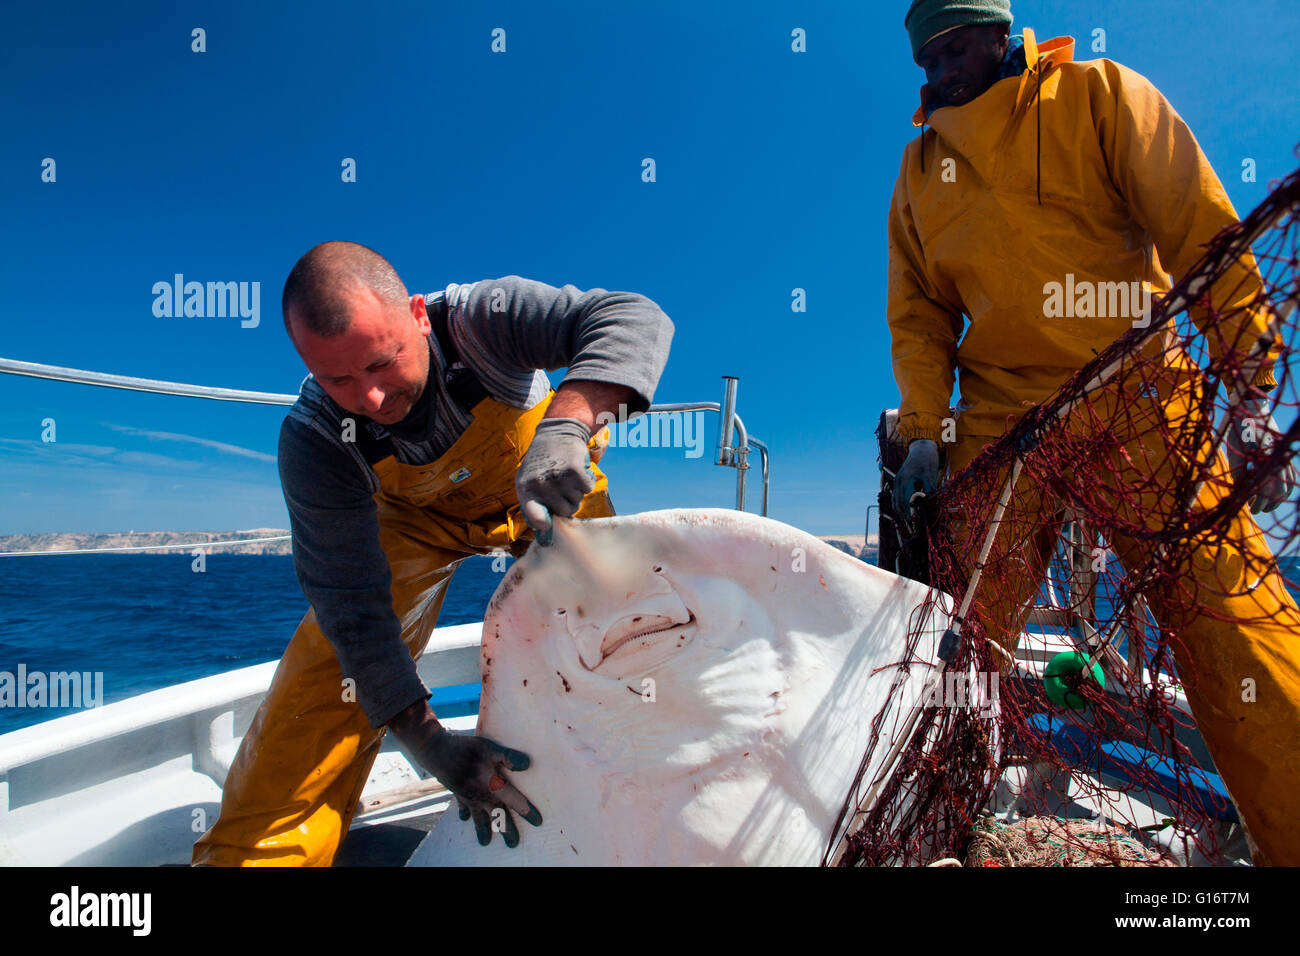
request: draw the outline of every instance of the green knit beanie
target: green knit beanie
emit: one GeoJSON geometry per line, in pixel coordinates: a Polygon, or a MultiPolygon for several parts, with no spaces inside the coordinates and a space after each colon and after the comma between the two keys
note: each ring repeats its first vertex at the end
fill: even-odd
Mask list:
{"type": "Polygon", "coordinates": [[[912,48],[914,61],[919,57],[920,50],[930,39],[954,27],[978,24],[1011,24],[1013,20],[1009,0],[913,0],[905,17],[904,26],[908,33],[912,48]]]}

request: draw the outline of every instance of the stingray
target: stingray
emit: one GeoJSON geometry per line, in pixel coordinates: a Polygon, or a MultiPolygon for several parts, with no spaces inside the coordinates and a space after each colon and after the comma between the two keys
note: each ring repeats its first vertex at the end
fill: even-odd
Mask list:
{"type": "Polygon", "coordinates": [[[540,828],[520,823],[520,843],[511,850],[498,835],[480,847],[472,823],[446,812],[407,865],[814,865],[819,862],[880,713],[879,761],[922,695],[951,606],[946,596],[853,558],[788,524],[726,510],[675,510],[559,523],[551,547],[533,546],[505,575],[485,615],[481,656],[482,689],[478,733],[531,756],[531,768],[510,778],[544,815],[540,828]],[[922,638],[910,658],[904,645],[922,615],[922,638]]]}

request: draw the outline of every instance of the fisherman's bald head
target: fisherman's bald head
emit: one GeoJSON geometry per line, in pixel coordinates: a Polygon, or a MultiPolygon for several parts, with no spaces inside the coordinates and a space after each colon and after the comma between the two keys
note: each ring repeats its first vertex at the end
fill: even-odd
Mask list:
{"type": "Polygon", "coordinates": [[[336,338],[349,328],[356,299],[368,292],[387,306],[405,313],[408,309],[409,296],[405,286],[392,265],[380,254],[362,244],[346,241],[328,241],[314,246],[298,260],[286,280],[282,297],[282,309],[286,329],[293,340],[295,325],[323,338],[336,338]]]}
{"type": "Polygon", "coordinates": [[[403,420],[424,393],[430,370],[430,349],[427,339],[432,331],[423,295],[410,296],[391,264],[375,251],[357,243],[333,240],[313,247],[297,262],[285,283],[282,306],[289,337],[317,383],[343,409],[387,425],[403,420]]]}

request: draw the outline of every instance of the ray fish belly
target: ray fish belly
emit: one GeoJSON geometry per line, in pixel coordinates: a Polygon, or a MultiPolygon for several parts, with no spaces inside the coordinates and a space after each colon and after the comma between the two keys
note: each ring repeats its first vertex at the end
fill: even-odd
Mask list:
{"type": "Polygon", "coordinates": [[[551,547],[534,546],[505,575],[484,616],[479,733],[531,756],[531,769],[510,776],[545,817],[540,829],[520,823],[520,845],[512,851],[498,838],[481,848],[472,825],[447,812],[413,855],[409,865],[631,865],[738,864],[813,865],[819,861],[870,736],[872,719],[885,708],[882,734],[901,723],[918,701],[951,605],[946,596],[846,555],[803,531],[773,520],[729,510],[685,509],[558,523],[551,547]],[[913,613],[926,604],[930,621],[906,670],[900,670],[913,613]]]}

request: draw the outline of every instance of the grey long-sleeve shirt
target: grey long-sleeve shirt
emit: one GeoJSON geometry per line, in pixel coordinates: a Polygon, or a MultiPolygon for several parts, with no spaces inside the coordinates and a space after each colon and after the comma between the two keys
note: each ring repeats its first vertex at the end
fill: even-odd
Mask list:
{"type": "MultiPolygon", "coordinates": [[[[370,419],[342,410],[310,376],[282,425],[279,444],[279,470],[291,523],[294,563],[299,582],[340,662],[344,676],[354,678],[359,702],[374,728],[429,695],[401,638],[399,622],[391,606],[391,574],[380,542],[375,495],[379,480],[356,446],[342,441],[343,418],[354,418],[358,432],[370,419]]],[[[442,292],[426,295],[426,302],[445,299],[449,333],[463,363],[473,370],[491,397],[516,408],[527,409],[546,396],[550,383],[542,370],[568,369],[564,382],[586,380],[624,385],[634,391],[629,413],[647,410],[667,358],[674,326],[654,302],[637,294],[552,286],[514,276],[468,284],[451,284],[442,292]]],[[[430,336],[430,375],[423,396],[402,422],[387,427],[398,462],[427,465],[438,458],[458,439],[473,418],[447,394],[442,374],[444,362],[434,337],[430,336]]]]}

